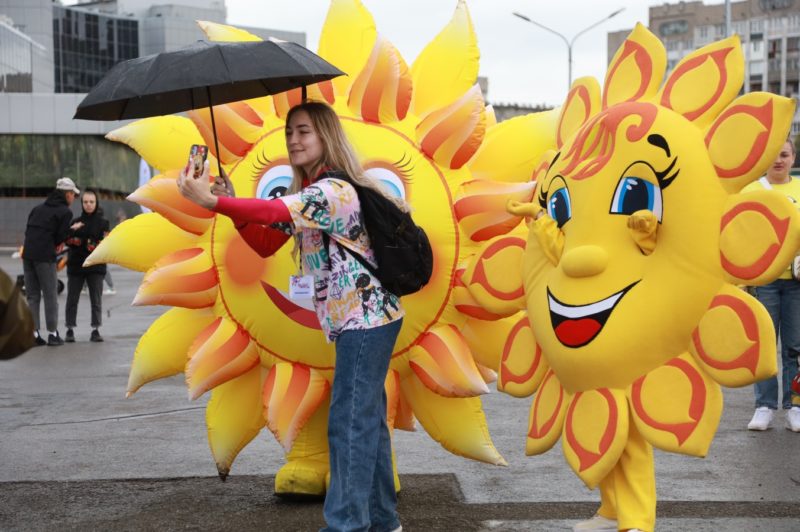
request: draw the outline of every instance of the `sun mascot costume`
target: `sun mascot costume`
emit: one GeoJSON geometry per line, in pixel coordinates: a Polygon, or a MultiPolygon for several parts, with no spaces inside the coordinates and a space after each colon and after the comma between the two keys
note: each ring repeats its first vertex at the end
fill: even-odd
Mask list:
{"type": "Polygon", "coordinates": [[[743,80],[743,55],[737,35],[711,44],[681,59],[664,81],[666,54],[663,44],[643,26],[638,24],[611,61],[602,92],[595,78],[581,78],[574,83],[561,110],[557,132],[557,151],[547,154],[537,174],[536,198],[530,203],[511,202],[508,209],[531,220],[521,275],[536,347],[529,353],[514,352],[499,370],[498,387],[521,397],[537,391],[530,412],[526,453],[544,453],[560,440],[567,463],[589,488],[601,487],[600,515],[620,529],[654,530],[656,499],[653,448],[704,457],[716,432],[723,405],[720,385],[738,387],[763,379],[776,373],[775,332],[765,308],[738,286],[765,284],[784,271],[800,245],[800,224],[796,207],[773,191],[740,193],[770,165],[787,138],[795,102],[773,94],[756,92],[738,96],[743,80]]]}
{"type": "MultiPolygon", "coordinates": [[[[434,250],[434,273],[428,286],[402,300],[406,315],[386,381],[390,429],[414,430],[417,419],[429,434],[451,452],[493,464],[505,464],[490,438],[479,396],[487,392],[503,353],[532,348],[531,329],[497,345],[487,340],[486,330],[510,331],[517,326],[522,293],[502,273],[483,266],[507,261],[520,263],[525,241],[520,237],[498,243],[492,239],[513,229],[522,218],[504,212],[506,200],[531,201],[534,192],[533,171],[542,154],[555,147],[556,112],[533,114],[496,124],[477,84],[479,50],[466,3],[458,1],[454,16],[409,68],[393,45],[377,34],[372,17],[359,0],[333,0],[320,39],[319,54],[350,75],[307,88],[309,98],[329,102],[340,117],[366,171],[413,205],[415,221],[426,230],[434,250]]],[[[161,173],[131,195],[130,199],[153,210],[120,224],[93,254],[90,261],[114,263],[146,273],[133,304],[173,306],[144,333],[135,351],[128,384],[129,396],[150,381],[184,372],[191,400],[210,392],[206,413],[209,442],[220,476],[224,479],[237,455],[266,425],[285,450],[287,463],[276,474],[276,493],[287,495],[324,495],[328,470],[327,415],[335,359],[333,346],[325,341],[314,311],[288,299],[288,277],[297,270],[289,245],[265,260],[250,249],[228,219],[193,205],[179,195],[175,181],[193,143],[210,145],[212,173],[216,173],[217,156],[232,180],[238,197],[274,198],[286,192],[291,176],[284,138],[284,119],[291,106],[300,102],[300,90],[269,97],[214,107],[221,153],[214,153],[208,109],[193,111],[188,118],[174,116],[145,119],[111,132],[107,138],[128,144],[161,173]]],[[[254,35],[226,25],[199,23],[211,40],[255,40],[254,35]]]]}

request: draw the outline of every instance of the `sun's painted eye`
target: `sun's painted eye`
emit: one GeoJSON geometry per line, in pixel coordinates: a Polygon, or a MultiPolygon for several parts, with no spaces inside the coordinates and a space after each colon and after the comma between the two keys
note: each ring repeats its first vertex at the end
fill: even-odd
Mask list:
{"type": "Polygon", "coordinates": [[[380,181],[383,186],[392,194],[406,200],[405,184],[403,179],[390,169],[380,166],[376,166],[374,167],[365,169],[365,173],[371,177],[380,181]]]}
{"type": "Polygon", "coordinates": [[[661,222],[663,213],[663,204],[661,187],[645,179],[639,177],[625,176],[620,181],[615,192],[610,210],[611,214],[620,214],[629,215],[640,210],[649,210],[655,214],[659,222],[661,222]]]}
{"type": "Polygon", "coordinates": [[[571,202],[568,189],[564,187],[553,192],[549,197],[547,201],[547,211],[549,216],[557,222],[558,227],[562,227],[565,223],[571,219],[571,202]]]}
{"type": "Polygon", "coordinates": [[[292,180],[292,170],[289,165],[281,164],[270,168],[263,174],[259,180],[256,191],[256,197],[262,199],[275,199],[286,195],[292,180]]]}

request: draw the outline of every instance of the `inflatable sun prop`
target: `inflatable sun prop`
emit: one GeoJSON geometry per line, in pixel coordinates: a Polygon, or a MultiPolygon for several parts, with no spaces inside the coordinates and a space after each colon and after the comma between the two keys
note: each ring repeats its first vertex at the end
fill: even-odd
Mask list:
{"type": "Polygon", "coordinates": [[[781,275],[800,244],[798,213],[789,201],[772,191],[741,193],[743,187],[761,176],[785,141],[794,111],[794,101],[772,94],[756,92],[737,97],[743,80],[743,56],[737,36],[710,44],[679,61],[663,83],[667,55],[661,42],[639,24],[611,60],[602,93],[596,80],[585,77],[574,82],[559,116],[556,151],[548,154],[537,176],[536,198],[530,203],[509,203],[509,211],[531,218],[521,274],[536,347],[528,353],[517,351],[503,363],[513,365],[515,381],[505,385],[501,365],[499,386],[521,396],[538,390],[531,409],[526,453],[544,453],[560,439],[567,463],[589,487],[601,486],[601,516],[619,518],[619,528],[654,529],[655,487],[652,448],[704,457],[716,431],[722,409],[721,386],[743,386],[776,373],[775,332],[765,308],[736,285],[761,285],[781,275]]]}
{"type": "MultiPolygon", "coordinates": [[[[531,180],[536,160],[555,146],[556,113],[529,115],[496,125],[476,82],[479,52],[466,4],[458,2],[453,18],[409,68],[395,48],[376,33],[373,19],[358,0],[333,0],[320,40],[319,54],[351,75],[307,88],[309,97],[329,103],[340,117],[366,171],[413,205],[415,221],[426,230],[434,250],[434,271],[430,283],[419,293],[403,298],[406,315],[386,380],[389,427],[413,431],[417,419],[430,435],[453,453],[494,464],[505,464],[490,440],[479,396],[487,392],[503,350],[528,349],[531,345],[512,341],[495,345],[485,340],[486,328],[507,331],[515,326],[521,294],[500,274],[488,274],[484,264],[521,261],[524,238],[497,243],[492,240],[516,229],[522,219],[496,208],[511,198],[529,202],[536,186],[531,180]]],[[[272,257],[262,258],[252,251],[227,219],[193,205],[178,195],[175,179],[192,143],[204,143],[214,150],[208,110],[190,112],[190,118],[165,117],[142,120],[108,134],[111,139],[130,145],[162,173],[129,197],[154,211],[122,223],[95,252],[91,260],[116,263],[146,273],[133,304],[175,306],[153,323],[137,345],[127,387],[130,395],[148,381],[184,372],[192,400],[211,391],[206,415],[210,445],[220,475],[225,478],[237,454],[266,425],[285,449],[287,462],[276,475],[276,491],[281,494],[323,494],[328,470],[327,417],[330,384],[335,366],[334,347],[325,341],[313,309],[291,301],[287,295],[288,277],[297,270],[288,245],[272,257]]],[[[285,193],[292,177],[284,141],[284,119],[291,106],[300,102],[300,90],[271,97],[214,107],[220,154],[212,153],[212,174],[220,160],[240,197],[275,198],[285,193]]],[[[230,26],[200,23],[211,40],[244,40],[256,37],[230,26]]]]}

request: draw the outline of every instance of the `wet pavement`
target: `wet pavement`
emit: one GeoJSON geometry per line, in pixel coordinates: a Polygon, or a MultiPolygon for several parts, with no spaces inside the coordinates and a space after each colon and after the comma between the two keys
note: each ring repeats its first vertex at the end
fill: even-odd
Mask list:
{"type": "MultiPolygon", "coordinates": [[[[219,480],[208,448],[204,422],[205,397],[189,402],[182,375],[147,384],[130,399],[124,399],[128,369],[138,338],[165,308],[129,306],[142,275],[112,266],[117,295],[104,297],[104,343],[89,343],[89,296],[80,299],[76,344],[37,348],[12,361],[0,362],[0,530],[315,530],[322,525],[321,501],[286,501],[273,495],[273,476],[283,462],[282,450],[267,430],[240,453],[225,484],[219,480]]],[[[495,392],[482,399],[495,446],[509,462],[509,467],[488,466],[449,454],[422,431],[396,433],[394,444],[403,488],[398,502],[405,531],[510,531],[569,530],[576,520],[590,517],[599,502],[598,492],[588,490],[569,470],[558,447],[540,457],[525,457],[524,444],[530,399],[517,399],[495,392]]],[[[659,505],[657,530],[800,531],[800,435],[784,430],[782,413],[777,414],[773,429],[762,433],[745,430],[752,412],[752,392],[749,388],[725,390],[725,409],[717,436],[705,460],[655,451],[659,505]]],[[[0,266],[13,277],[22,272],[22,263],[3,251],[0,266]]],[[[64,293],[59,298],[61,317],[65,302],[64,293]]]]}

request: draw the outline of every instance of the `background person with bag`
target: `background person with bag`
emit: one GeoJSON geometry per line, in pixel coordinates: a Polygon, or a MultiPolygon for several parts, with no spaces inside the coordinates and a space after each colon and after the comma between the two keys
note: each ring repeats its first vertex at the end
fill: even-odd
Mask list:
{"type": "MultiPolygon", "coordinates": [[[[764,431],[770,427],[774,414],[778,407],[780,376],[782,407],[786,411],[785,427],[794,432],[800,432],[800,406],[793,404],[791,384],[793,378],[798,371],[798,355],[800,355],[800,281],[793,278],[791,266],[780,278],[766,285],[755,287],[755,295],[768,311],[780,340],[779,359],[780,375],[755,383],[755,412],[748,426],[749,430],[764,431]]],[[[791,139],[787,139],[774,163],[760,180],[748,186],[748,190],[773,189],[785,195],[800,208],[800,180],[791,176],[790,171],[795,159],[795,150],[791,139]]]]}
{"type": "Polygon", "coordinates": [[[91,190],[85,190],[82,199],[82,214],[72,221],[70,235],[66,241],[69,248],[67,267],[68,282],[67,287],[66,320],[66,342],[75,342],[74,329],[77,324],[77,310],[82,287],[87,284],[91,305],[91,324],[92,330],[90,338],[91,342],[102,342],[103,339],[99,332],[102,321],[102,288],[107,266],[103,263],[87,267],[83,266],[84,261],[109,232],[109,221],[103,217],[103,212],[99,205],[97,194],[91,190]]]}
{"type": "Polygon", "coordinates": [[[216,196],[209,191],[207,162],[201,178],[192,179],[187,165],[179,179],[179,187],[184,196],[201,206],[230,217],[244,239],[263,257],[273,253],[289,238],[276,228],[282,228],[295,236],[301,271],[289,280],[291,298],[311,297],[321,326],[328,340],[335,342],[336,362],[328,421],[328,436],[330,463],[330,485],[325,497],[324,514],[328,531],[355,530],[397,531],[402,529],[396,511],[396,495],[393,476],[390,437],[386,420],[387,401],[384,386],[389,364],[404,313],[398,297],[384,288],[376,276],[356,258],[355,253],[375,268],[377,263],[365,225],[356,187],[375,189],[407,213],[408,207],[404,202],[383,192],[363,171],[333,109],[323,103],[307,102],[295,107],[288,113],[285,131],[287,149],[294,176],[286,194],[270,200],[216,196]],[[337,179],[336,172],[343,172],[349,180],[337,179]]]}

